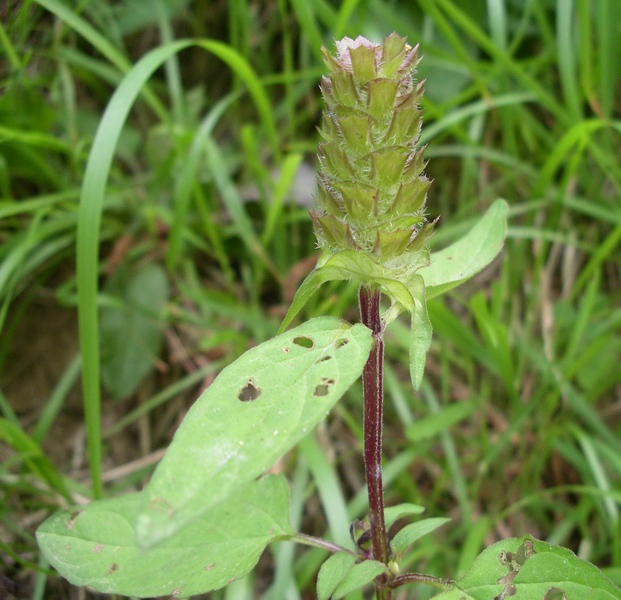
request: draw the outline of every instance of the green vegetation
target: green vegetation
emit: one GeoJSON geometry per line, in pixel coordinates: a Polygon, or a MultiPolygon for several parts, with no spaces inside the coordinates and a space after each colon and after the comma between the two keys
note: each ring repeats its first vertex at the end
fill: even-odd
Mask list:
{"type": "MultiPolygon", "coordinates": [[[[312,185],[301,176],[314,168],[320,101],[321,47],[345,35],[380,39],[394,30],[421,45],[420,77],[427,80],[422,138],[432,183],[427,204],[430,218],[442,215],[431,243],[436,250],[459,238],[494,199],[504,197],[510,206],[508,239],[501,259],[467,285],[428,302],[435,335],[420,393],[412,393],[407,372],[409,341],[408,322],[395,321],[388,330],[384,453],[387,505],[409,502],[426,506],[428,517],[451,516],[452,523],[416,543],[406,568],[446,577],[459,576],[484,546],[500,538],[527,534],[567,547],[596,564],[616,583],[621,584],[620,492],[621,471],[620,354],[621,295],[619,246],[621,223],[618,102],[621,7],[617,0],[489,1],[421,0],[417,3],[368,1],[194,2],[124,3],[37,1],[4,8],[0,28],[4,62],[0,103],[0,322],[2,502],[1,583],[14,597],[57,598],[64,586],[39,555],[34,539],[35,526],[58,508],[141,488],[200,387],[249,347],[274,336],[302,278],[313,268],[314,240],[307,205],[312,185]],[[76,388],[81,364],[84,388],[76,388]]],[[[364,515],[360,389],[353,389],[314,437],[308,437],[277,467],[290,478],[293,527],[346,545],[350,534],[343,525],[364,515]]],[[[211,597],[247,598],[255,591],[275,600],[312,590],[325,550],[298,551],[276,543],[253,573],[211,597]]],[[[304,307],[302,318],[327,314],[355,320],[356,285],[330,283],[304,307]]],[[[423,600],[432,593],[422,586],[415,596],[423,600]]]]}

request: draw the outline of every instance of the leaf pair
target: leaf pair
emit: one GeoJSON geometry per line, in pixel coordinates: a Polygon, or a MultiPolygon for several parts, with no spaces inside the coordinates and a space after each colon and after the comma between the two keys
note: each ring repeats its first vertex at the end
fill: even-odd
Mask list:
{"type": "MultiPolygon", "coordinates": [[[[395,573],[391,573],[388,566],[378,561],[372,560],[360,560],[360,557],[347,552],[343,551],[333,554],[322,566],[318,575],[317,592],[319,600],[338,600],[370,583],[379,575],[386,574],[390,579],[394,578],[395,573]]],[[[397,568],[404,550],[429,533],[446,523],[450,519],[442,518],[429,518],[409,524],[399,531],[391,541],[391,548],[394,558],[394,564],[397,568]]],[[[420,506],[406,503],[391,507],[385,508],[385,520],[387,528],[391,527],[397,519],[421,513],[424,509],[420,506]]]]}
{"type": "Polygon", "coordinates": [[[257,478],[319,423],[361,373],[372,345],[371,331],[362,325],[351,325],[339,319],[326,317],[313,320],[250,350],[223,371],[190,409],[147,487],[140,493],[120,498],[93,502],[82,510],[57,514],[42,524],[37,533],[38,542],[49,562],[64,576],[77,585],[89,585],[101,591],[135,596],[190,595],[215,589],[249,572],[268,543],[293,535],[289,525],[287,485],[282,477],[257,478]]]}
{"type": "Polygon", "coordinates": [[[419,388],[422,380],[426,354],[431,344],[432,328],[427,312],[426,300],[441,294],[464,282],[489,264],[501,250],[506,234],[506,221],[508,206],[504,200],[497,200],[467,235],[447,248],[431,255],[430,265],[417,269],[415,274],[399,277],[397,270],[391,270],[375,262],[366,254],[346,249],[321,260],[316,268],[301,285],[281,326],[281,332],[288,326],[310,298],[324,282],[335,280],[355,280],[362,286],[377,286],[391,299],[391,307],[384,316],[385,325],[395,319],[400,312],[406,310],[411,313],[412,322],[410,344],[410,374],[415,389],[419,388]]]}

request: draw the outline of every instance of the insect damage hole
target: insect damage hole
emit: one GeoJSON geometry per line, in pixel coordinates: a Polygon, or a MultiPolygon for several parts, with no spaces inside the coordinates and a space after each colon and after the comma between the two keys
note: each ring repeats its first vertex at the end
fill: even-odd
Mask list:
{"type": "Polygon", "coordinates": [[[567,597],[564,591],[559,588],[551,587],[546,593],[543,600],[567,600],[567,597]]]}
{"type": "Polygon", "coordinates": [[[77,510],[72,512],[71,512],[67,521],[66,522],[66,529],[68,530],[72,530],[78,517],[84,513],[84,511],[82,510],[77,510]]]}
{"type": "Polygon", "coordinates": [[[513,584],[507,584],[501,593],[495,596],[493,600],[504,600],[507,598],[515,596],[517,593],[517,587],[513,584]]]}
{"type": "Polygon", "coordinates": [[[312,339],[308,337],[304,336],[298,336],[293,339],[293,344],[304,348],[311,349],[314,347],[314,343],[312,339]]]}
{"type": "Polygon", "coordinates": [[[249,379],[245,386],[241,388],[238,395],[238,399],[243,402],[253,401],[259,398],[262,394],[262,390],[255,385],[254,380],[249,379]]]}
{"type": "Polygon", "coordinates": [[[517,549],[515,553],[504,550],[499,553],[498,560],[508,570],[507,574],[497,580],[497,584],[505,584],[505,587],[501,594],[495,596],[494,600],[503,600],[507,597],[515,594],[515,585],[512,583],[521,568],[531,556],[535,554],[533,541],[529,539],[525,539],[521,545],[517,549]]]}
{"type": "Polygon", "coordinates": [[[321,383],[315,387],[313,395],[319,397],[327,396],[331,388],[335,384],[335,380],[330,378],[322,378],[321,383]]]}
{"type": "Polygon", "coordinates": [[[315,362],[317,363],[324,362],[328,361],[332,359],[332,356],[330,355],[324,355],[315,362]]]}

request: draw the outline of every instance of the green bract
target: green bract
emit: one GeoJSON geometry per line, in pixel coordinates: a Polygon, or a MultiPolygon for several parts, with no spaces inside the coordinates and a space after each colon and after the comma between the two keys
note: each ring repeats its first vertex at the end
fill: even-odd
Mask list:
{"type": "Polygon", "coordinates": [[[321,133],[324,140],[318,150],[320,166],[317,201],[322,210],[312,214],[316,234],[321,248],[332,254],[345,250],[361,251],[380,265],[403,276],[412,275],[416,269],[429,263],[427,243],[433,224],[427,223],[424,214],[426,195],[430,182],[423,174],[424,163],[421,149],[417,148],[421,126],[421,113],[419,105],[423,90],[422,83],[415,84],[414,75],[418,50],[407,45],[405,39],[393,33],[379,46],[360,36],[354,40],[347,38],[336,42],[337,54],[335,58],[324,49],[324,59],[332,74],[322,78],[321,89],[326,105],[321,133]]]}

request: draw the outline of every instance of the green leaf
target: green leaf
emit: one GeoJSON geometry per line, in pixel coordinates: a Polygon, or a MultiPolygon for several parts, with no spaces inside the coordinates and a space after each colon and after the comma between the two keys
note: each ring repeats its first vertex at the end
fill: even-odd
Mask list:
{"type": "Polygon", "coordinates": [[[353,566],[338,585],[332,596],[332,600],[339,600],[348,594],[361,588],[372,582],[377,576],[387,571],[387,567],[379,561],[370,560],[366,560],[353,566]]]}
{"type": "Polygon", "coordinates": [[[395,304],[389,311],[390,318],[387,322],[394,320],[401,310],[408,309],[411,313],[414,308],[414,302],[408,289],[402,282],[392,278],[389,272],[370,258],[360,252],[345,250],[332,255],[327,254],[321,257],[316,269],[309,274],[297,291],[293,301],[280,327],[281,332],[288,326],[310,298],[324,282],[338,280],[355,280],[363,286],[376,285],[381,286],[383,291],[388,295],[395,304]]]}
{"type": "Polygon", "coordinates": [[[379,561],[365,560],[356,564],[360,558],[347,552],[337,552],[328,558],[323,564],[319,572],[317,584],[317,594],[318,600],[338,600],[350,593],[363,587],[371,582],[379,575],[386,571],[386,566],[379,561]]]}
{"type": "Polygon", "coordinates": [[[455,588],[434,597],[438,600],[490,600],[494,598],[501,600],[515,598],[522,600],[550,600],[563,597],[569,600],[580,600],[588,598],[592,600],[621,600],[621,591],[593,565],[578,558],[570,550],[533,539],[530,535],[519,539],[512,538],[498,542],[483,551],[463,578],[455,583],[455,588]]]}
{"type": "Polygon", "coordinates": [[[389,529],[397,520],[408,516],[421,514],[426,509],[422,506],[409,503],[404,503],[386,508],[384,512],[386,528],[389,529]]]}
{"type": "Polygon", "coordinates": [[[427,312],[425,283],[420,275],[415,274],[409,283],[408,288],[411,294],[413,301],[413,310],[411,310],[410,361],[410,374],[413,386],[415,390],[419,389],[422,381],[426,360],[426,355],[431,345],[433,329],[427,312]]]}
{"type": "Polygon", "coordinates": [[[372,345],[372,333],[361,323],[353,326],[337,318],[325,317],[311,320],[250,350],[223,371],[192,407],[179,428],[168,451],[143,492],[137,526],[137,542],[144,547],[150,547],[171,535],[227,497],[236,494],[239,486],[259,476],[319,423],[361,373],[372,345]]]}
{"type": "Polygon", "coordinates": [[[391,541],[390,546],[395,554],[400,555],[404,552],[406,548],[412,545],[422,537],[433,531],[451,520],[448,518],[429,518],[407,525],[397,533],[391,541]]]}
{"type": "Polygon", "coordinates": [[[422,380],[425,364],[426,354],[430,347],[432,338],[432,326],[428,316],[425,295],[425,285],[422,277],[416,273],[404,282],[393,278],[393,274],[364,254],[359,252],[345,250],[330,256],[313,271],[305,280],[300,287],[281,326],[281,331],[289,324],[316,290],[326,281],[339,280],[356,280],[362,285],[378,285],[390,297],[392,304],[382,319],[387,324],[394,320],[403,309],[411,312],[412,322],[410,345],[410,374],[415,389],[419,389],[422,380]]]}
{"type": "Polygon", "coordinates": [[[18,423],[14,423],[6,418],[0,417],[0,441],[8,444],[18,453],[20,458],[31,472],[49,485],[51,489],[55,490],[67,498],[70,496],[62,476],[57,470],[53,463],[48,459],[37,441],[27,434],[18,423]]]}
{"type": "Polygon", "coordinates": [[[139,507],[140,494],[131,494],[117,498],[95,501],[81,509],[60,512],[45,521],[37,531],[38,543],[49,562],[64,577],[77,586],[90,586],[101,592],[137,597],[186,597],[222,587],[234,579],[242,577],[253,568],[267,544],[292,533],[289,523],[289,497],[287,483],[283,476],[270,476],[240,488],[238,493],[213,508],[190,525],[156,547],[145,551],[137,546],[134,528],[139,507]]]}
{"type": "Polygon", "coordinates": [[[414,423],[407,428],[406,433],[409,440],[415,442],[425,439],[428,439],[442,432],[447,430],[452,426],[472,414],[476,408],[476,404],[472,401],[462,401],[443,407],[438,412],[433,413],[414,423]]]}
{"type": "Polygon", "coordinates": [[[102,308],[101,314],[102,382],[114,399],[121,400],[126,398],[134,392],[144,377],[151,369],[161,350],[164,337],[161,323],[158,318],[169,295],[169,287],[165,271],[157,263],[150,263],[135,272],[129,272],[125,269],[119,270],[111,279],[106,288],[106,293],[122,298],[120,305],[109,305],[102,308]]]}
{"type": "Polygon", "coordinates": [[[316,268],[308,275],[297,290],[293,300],[279,328],[279,333],[283,333],[312,296],[326,280],[322,277],[316,268]]]}
{"type": "Polygon", "coordinates": [[[347,552],[336,552],[329,557],[322,565],[319,571],[317,582],[317,592],[318,600],[329,600],[341,581],[345,578],[356,562],[357,556],[347,552]]]}
{"type": "Polygon", "coordinates": [[[506,223],[508,206],[504,200],[496,200],[490,207],[485,214],[465,236],[450,246],[436,253],[432,253],[430,265],[417,270],[425,282],[427,300],[437,296],[455,287],[483,269],[497,256],[503,246],[507,227],[506,223]]]}

